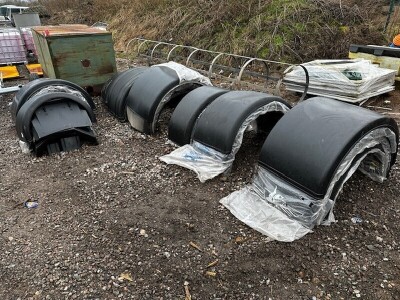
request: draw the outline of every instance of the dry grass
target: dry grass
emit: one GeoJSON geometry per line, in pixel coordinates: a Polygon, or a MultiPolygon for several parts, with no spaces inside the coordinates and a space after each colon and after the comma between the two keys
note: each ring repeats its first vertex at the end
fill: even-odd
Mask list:
{"type": "Polygon", "coordinates": [[[346,57],[350,43],[385,44],[385,38],[381,32],[381,28],[372,23],[371,6],[375,9],[380,4],[370,1],[364,1],[361,8],[346,1],[348,7],[338,0],[250,0],[246,1],[230,0],[85,0],[39,0],[56,14],[54,19],[60,22],[75,22],[91,24],[97,21],[108,21],[115,37],[117,48],[123,49],[129,39],[140,36],[150,39],[169,41],[215,50],[261,57],[277,60],[300,62],[316,58],[327,58],[346,57]]]}

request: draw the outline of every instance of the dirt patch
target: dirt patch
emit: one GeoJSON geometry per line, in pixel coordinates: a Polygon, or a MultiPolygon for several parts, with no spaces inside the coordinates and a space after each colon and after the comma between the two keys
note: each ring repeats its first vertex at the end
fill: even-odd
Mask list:
{"type": "MultiPolygon", "coordinates": [[[[262,143],[262,138],[247,136],[234,164],[232,176],[215,178],[202,185],[192,172],[176,166],[166,166],[158,157],[174,149],[167,142],[167,119],[172,109],[165,110],[161,117],[160,129],[155,136],[145,136],[113,118],[99,98],[95,98],[98,122],[95,128],[101,143],[97,146],[86,146],[77,151],[38,158],[21,153],[9,111],[10,95],[0,98],[0,265],[0,299],[185,299],[185,281],[193,299],[349,299],[359,297],[363,299],[400,299],[399,213],[400,169],[398,163],[393,167],[390,179],[382,184],[374,183],[358,173],[346,184],[335,208],[336,223],[328,227],[320,226],[312,233],[293,243],[283,243],[272,241],[241,223],[218,203],[221,198],[251,182],[253,172],[262,143]],[[39,201],[37,209],[25,209],[22,203],[28,199],[39,201]],[[352,217],[359,217],[362,223],[352,223],[352,217]]],[[[393,110],[379,110],[387,113],[398,113],[400,105],[400,94],[397,90],[377,99],[371,106],[387,106],[393,110]]]]}

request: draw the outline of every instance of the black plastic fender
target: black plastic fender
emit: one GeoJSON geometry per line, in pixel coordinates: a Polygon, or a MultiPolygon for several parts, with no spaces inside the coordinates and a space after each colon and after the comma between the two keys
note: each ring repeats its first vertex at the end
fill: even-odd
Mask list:
{"type": "Polygon", "coordinates": [[[123,72],[112,78],[112,81],[108,84],[106,88],[102,94],[102,97],[105,103],[109,108],[111,113],[117,118],[121,121],[127,121],[126,106],[126,102],[128,94],[134,82],[148,67],[137,67],[139,68],[129,69],[123,72]]]}
{"type": "Polygon", "coordinates": [[[74,83],[65,80],[59,79],[40,78],[32,81],[24,85],[15,95],[10,109],[12,118],[14,121],[16,117],[19,110],[23,105],[31,97],[36,93],[40,91],[40,90],[49,86],[65,86],[81,93],[81,94],[86,100],[92,109],[94,109],[95,105],[90,95],[81,87],[74,83]]]}
{"type": "MultiPolygon", "coordinates": [[[[396,148],[399,137],[399,131],[395,121],[385,116],[357,106],[322,97],[313,97],[297,105],[283,116],[267,137],[260,154],[259,163],[265,168],[292,185],[309,195],[317,199],[322,199],[326,193],[336,171],[343,159],[358,141],[372,130],[383,127],[391,129],[396,135],[396,148]]],[[[391,165],[395,162],[396,154],[392,154],[391,165]]]]}
{"type": "Polygon", "coordinates": [[[127,113],[128,119],[132,127],[146,134],[152,134],[155,130],[155,126],[162,108],[170,100],[175,97],[184,95],[203,84],[197,82],[185,81],[181,83],[177,74],[173,69],[163,66],[153,66],[142,73],[135,81],[127,97],[127,113]]]}
{"type": "Polygon", "coordinates": [[[92,122],[86,110],[79,106],[76,102],[70,101],[62,101],[58,102],[48,103],[39,107],[35,112],[31,122],[33,141],[31,147],[35,154],[39,156],[43,154],[50,154],[62,151],[69,151],[77,149],[82,146],[83,142],[87,142],[93,144],[97,144],[96,136],[92,129],[92,122]]]}
{"type": "MultiPolygon", "coordinates": [[[[18,112],[15,123],[16,127],[17,134],[20,140],[26,142],[31,143],[33,139],[32,128],[31,124],[33,117],[35,113],[39,108],[45,104],[57,102],[73,102],[79,105],[82,109],[86,110],[89,117],[92,122],[96,122],[96,118],[90,105],[84,100],[77,96],[60,92],[61,93],[55,93],[43,94],[38,96],[34,96],[24,103],[18,112]]],[[[52,126],[51,124],[47,124],[47,126],[52,126]]]]}
{"type": "MultiPolygon", "coordinates": [[[[279,97],[263,93],[250,91],[231,91],[220,96],[216,99],[202,112],[197,121],[193,131],[193,140],[207,146],[224,154],[230,154],[237,135],[242,125],[246,119],[259,109],[266,105],[276,101],[281,103],[289,109],[291,105],[279,97]]],[[[281,117],[284,112],[280,112],[281,117]]],[[[276,122],[275,117],[273,122],[276,122]]],[[[266,116],[267,119],[269,113],[266,116]]]]}
{"type": "Polygon", "coordinates": [[[107,100],[105,100],[108,96],[109,86],[114,82],[115,78],[116,78],[123,72],[116,72],[118,73],[114,73],[111,78],[108,79],[103,85],[101,91],[101,97],[104,102],[107,100]]]}
{"type": "Polygon", "coordinates": [[[168,131],[168,139],[180,146],[190,143],[193,128],[198,117],[205,108],[218,97],[228,92],[228,90],[210,86],[202,86],[190,92],[185,96],[184,96],[175,109],[170,119],[168,131]]]}

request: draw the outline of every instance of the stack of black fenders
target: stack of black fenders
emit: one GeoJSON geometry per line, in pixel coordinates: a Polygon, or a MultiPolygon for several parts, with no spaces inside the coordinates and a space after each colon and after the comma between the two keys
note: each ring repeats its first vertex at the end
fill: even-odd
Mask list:
{"type": "Polygon", "coordinates": [[[28,149],[38,156],[45,154],[49,154],[73,150],[80,148],[85,141],[92,144],[97,144],[96,136],[92,128],[93,123],[97,121],[93,110],[95,106],[91,96],[82,88],[74,83],[59,79],[52,79],[44,78],[32,81],[25,85],[16,93],[11,106],[11,114],[16,126],[16,130],[21,143],[28,149]]]}

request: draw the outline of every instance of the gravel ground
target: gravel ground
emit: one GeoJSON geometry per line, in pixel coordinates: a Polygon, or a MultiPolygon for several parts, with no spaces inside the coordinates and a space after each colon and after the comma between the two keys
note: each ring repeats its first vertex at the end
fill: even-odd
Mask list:
{"type": "MultiPolygon", "coordinates": [[[[400,299],[399,211],[400,169],[398,163],[392,169],[391,178],[382,184],[375,183],[356,173],[346,185],[335,208],[337,222],[330,226],[318,226],[314,232],[293,243],[284,243],[273,241],[244,225],[218,203],[221,198],[251,182],[254,168],[264,138],[255,136],[247,136],[235,162],[231,176],[219,177],[202,184],[196,178],[194,173],[179,167],[164,165],[158,157],[172,151],[173,147],[167,143],[167,119],[172,110],[168,109],[161,116],[160,129],[155,136],[142,135],[112,117],[100,100],[96,97],[98,123],[95,127],[100,142],[99,146],[86,146],[76,151],[38,158],[21,153],[9,111],[10,96],[3,96],[0,100],[0,167],[1,171],[0,200],[0,299],[185,299],[188,293],[195,299],[400,299]],[[38,201],[39,207],[27,210],[23,204],[28,199],[38,201]],[[360,223],[352,223],[352,217],[360,217],[360,223]]],[[[398,111],[400,91],[389,94],[394,113],[398,111]]]]}

